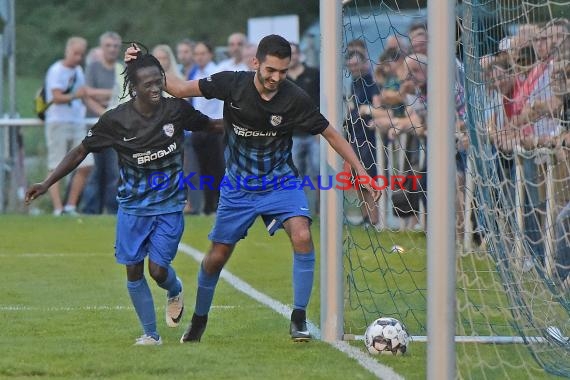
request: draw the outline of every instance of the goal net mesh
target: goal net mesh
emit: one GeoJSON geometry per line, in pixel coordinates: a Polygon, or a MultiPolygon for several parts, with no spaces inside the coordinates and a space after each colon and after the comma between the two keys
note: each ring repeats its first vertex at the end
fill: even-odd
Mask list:
{"type": "MultiPolygon", "coordinates": [[[[569,22],[564,18],[570,8],[568,1],[508,1],[466,1],[457,6],[457,31],[455,83],[455,103],[448,105],[456,111],[456,160],[449,164],[456,168],[457,197],[448,201],[457,208],[455,236],[457,250],[456,321],[458,377],[463,378],[539,378],[547,372],[570,377],[570,278],[570,171],[568,127],[568,90],[570,70],[569,22]]],[[[426,336],[427,271],[426,248],[426,185],[431,168],[427,169],[427,128],[427,111],[428,99],[436,95],[427,93],[427,66],[437,63],[438,57],[427,57],[427,10],[416,5],[413,9],[402,9],[394,2],[349,1],[343,8],[344,91],[346,115],[345,134],[371,176],[386,188],[378,206],[357,191],[344,191],[344,224],[345,311],[344,333],[362,335],[368,324],[380,316],[399,318],[413,336],[426,336]]]]}

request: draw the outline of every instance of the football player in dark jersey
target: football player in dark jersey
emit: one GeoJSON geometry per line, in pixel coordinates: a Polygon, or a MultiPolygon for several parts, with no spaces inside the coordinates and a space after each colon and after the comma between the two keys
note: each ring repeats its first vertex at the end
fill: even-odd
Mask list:
{"type": "MultiPolygon", "coordinates": [[[[286,78],[291,56],[291,48],[288,41],[277,35],[268,35],[260,41],[255,59],[256,72],[221,72],[199,80],[185,81],[167,77],[167,91],[178,97],[203,96],[207,98],[217,98],[224,101],[224,123],[226,146],[226,183],[222,186],[215,224],[209,236],[212,245],[199,270],[197,295],[194,314],[190,325],[182,337],[181,342],[199,342],[205,330],[215,289],[220,273],[238,241],[246,236],[248,230],[258,216],[262,217],[271,236],[280,228],[284,228],[291,240],[293,251],[293,286],[294,294],[290,328],[291,338],[295,341],[306,341],[312,339],[306,324],[306,309],[312,291],[315,261],[314,248],[310,230],[311,217],[305,195],[291,157],[292,135],[294,130],[314,134],[321,134],[336,151],[349,163],[358,175],[368,176],[348,142],[334,129],[320,112],[307,93],[286,78]]],[[[125,61],[136,59],[137,48],[130,47],[125,54],[125,61]]],[[[365,190],[372,192],[375,202],[381,194],[367,184],[365,190]]]]}
{"type": "Polygon", "coordinates": [[[57,167],[43,182],[32,185],[26,193],[25,202],[29,203],[47,191],[51,185],[68,174],[83,161],[88,154],[111,146],[119,153],[120,181],[117,198],[119,205],[117,219],[115,251],[116,261],[126,266],[128,291],[144,332],[142,336],[135,341],[135,345],[160,345],[162,341],[156,327],[156,317],[152,295],[144,275],[144,258],[149,255],[148,266],[149,274],[167,293],[166,320],[168,327],[178,326],[184,310],[182,284],[171,265],[184,229],[183,210],[186,198],[182,165],[184,131],[207,129],[217,133],[223,131],[221,120],[212,120],[196,110],[184,100],[176,98],[163,98],[162,93],[165,82],[164,70],[153,55],[139,53],[138,59],[128,63],[124,73],[125,77],[124,91],[128,91],[132,99],[103,114],[96,124],[89,130],[84,140],[64,157],[57,167]]]}

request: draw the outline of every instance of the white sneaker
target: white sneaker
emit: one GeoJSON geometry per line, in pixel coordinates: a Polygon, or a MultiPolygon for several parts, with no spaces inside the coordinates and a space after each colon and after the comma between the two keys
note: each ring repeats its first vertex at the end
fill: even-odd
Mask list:
{"type": "Polygon", "coordinates": [[[147,346],[158,345],[162,345],[162,340],[159,336],[158,340],[149,335],[143,334],[141,337],[137,338],[134,344],[136,346],[147,346]]]}
{"type": "Polygon", "coordinates": [[[63,211],[62,209],[54,209],[53,212],[53,216],[54,216],[58,217],[62,215],[63,211]]]}
{"type": "Polygon", "coordinates": [[[77,211],[75,206],[66,205],[63,210],[62,214],[65,215],[76,217],[80,215],[77,211]]]}
{"type": "Polygon", "coordinates": [[[176,296],[170,298],[169,299],[167,295],[166,314],[166,323],[168,327],[177,327],[179,324],[182,318],[184,310],[183,289],[183,285],[181,279],[177,277],[178,282],[180,283],[181,289],[180,293],[176,296]]]}

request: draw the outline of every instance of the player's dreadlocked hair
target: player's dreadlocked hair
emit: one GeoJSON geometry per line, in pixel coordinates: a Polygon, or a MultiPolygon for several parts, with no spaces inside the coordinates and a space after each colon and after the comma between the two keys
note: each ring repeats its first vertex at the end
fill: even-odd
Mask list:
{"type": "Polygon", "coordinates": [[[164,70],[156,57],[148,53],[148,48],[142,44],[137,42],[127,42],[130,44],[135,44],[142,49],[137,52],[137,58],[132,60],[128,61],[122,75],[124,75],[123,92],[122,98],[126,97],[126,94],[130,95],[131,99],[135,97],[135,93],[134,88],[137,84],[137,78],[136,74],[138,70],[142,68],[155,66],[159,68],[161,74],[166,84],[166,78],[164,70]],[[146,51],[143,53],[142,48],[146,51]]]}

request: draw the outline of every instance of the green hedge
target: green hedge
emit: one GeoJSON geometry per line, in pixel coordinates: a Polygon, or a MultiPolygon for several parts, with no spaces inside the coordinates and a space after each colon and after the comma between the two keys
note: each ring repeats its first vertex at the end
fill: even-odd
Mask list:
{"type": "Polygon", "coordinates": [[[297,14],[300,18],[301,31],[317,19],[319,15],[319,0],[286,1],[278,0],[235,0],[231,1],[221,0],[110,0],[104,1],[72,0],[53,0],[42,2],[35,0],[17,0],[16,5],[17,70],[19,74],[36,75],[45,71],[53,61],[62,57],[66,39],[74,34],[87,38],[91,48],[97,45],[99,35],[106,31],[112,30],[117,32],[126,40],[137,40],[149,47],[159,43],[165,43],[173,45],[182,38],[191,38],[195,40],[207,40],[215,46],[226,45],[229,34],[236,31],[247,32],[247,18],[281,15],[297,14]]]}

